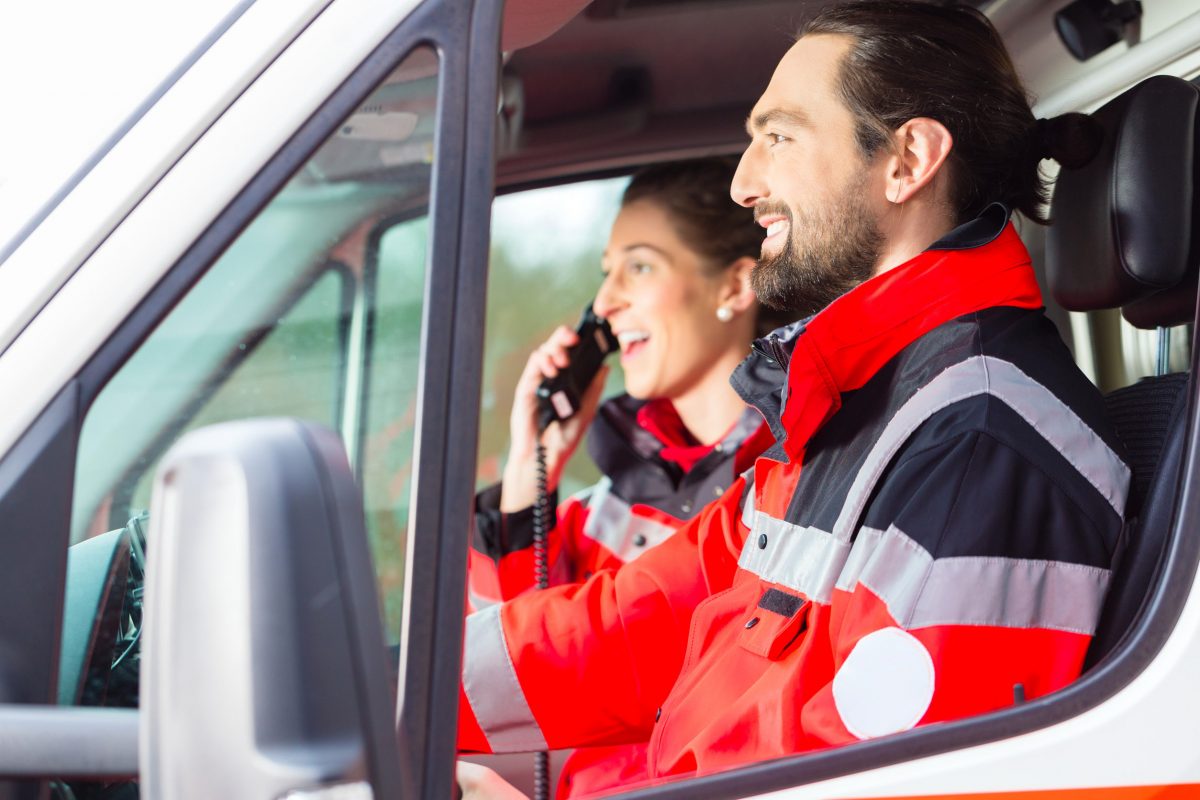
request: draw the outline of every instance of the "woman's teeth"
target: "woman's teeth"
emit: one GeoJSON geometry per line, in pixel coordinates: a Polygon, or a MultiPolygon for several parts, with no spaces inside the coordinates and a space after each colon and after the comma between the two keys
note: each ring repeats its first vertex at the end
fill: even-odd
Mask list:
{"type": "Polygon", "coordinates": [[[617,336],[621,349],[623,355],[628,355],[640,345],[648,340],[650,337],[649,333],[644,331],[622,331],[617,334],[617,336]]]}
{"type": "Polygon", "coordinates": [[[649,336],[648,332],[640,331],[623,331],[617,334],[618,340],[623,347],[627,345],[647,340],[649,336]]]}

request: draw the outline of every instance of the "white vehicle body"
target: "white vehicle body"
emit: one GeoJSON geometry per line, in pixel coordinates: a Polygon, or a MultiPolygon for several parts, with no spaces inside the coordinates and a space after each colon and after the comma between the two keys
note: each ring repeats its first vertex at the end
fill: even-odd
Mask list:
{"type": "MultiPolygon", "coordinates": [[[[0,384],[5,387],[0,426],[0,454],[13,452],[34,424],[206,232],[333,94],[421,4],[421,0],[256,0],[238,5],[221,33],[51,206],[30,215],[30,227],[0,247],[0,384]]],[[[855,759],[860,766],[830,768],[837,775],[811,782],[801,762],[791,769],[791,786],[752,796],[802,798],[927,797],[1140,798],[1200,796],[1200,754],[1195,746],[1200,697],[1195,678],[1200,660],[1200,575],[1189,585],[1172,585],[1169,591],[1187,598],[1168,636],[1144,669],[1099,703],[1085,703],[1053,724],[1027,729],[1014,717],[1011,735],[929,755],[879,761],[866,748],[855,759]]],[[[986,9],[1005,36],[1022,73],[1040,99],[1035,109],[1041,116],[1092,109],[1152,73],[1192,79],[1200,72],[1200,4],[1192,0],[1147,0],[1140,45],[1117,47],[1086,63],[1071,62],[1053,34],[1048,3],[999,0],[986,9]]],[[[573,172],[566,157],[557,165],[501,170],[501,185],[533,180],[565,180],[573,172]]],[[[552,35],[577,9],[551,11],[552,3],[513,3],[518,14],[547,16],[539,36],[552,35]]],[[[680,796],[726,797],[734,783],[675,787],[680,796]]],[[[31,779],[39,768],[19,769],[18,756],[0,757],[0,778],[31,779]]],[[[1,740],[20,739],[19,715],[0,715],[1,740]]],[[[606,155],[578,168],[579,175],[622,165],[606,155]]],[[[1096,356],[1077,346],[1081,364],[1094,373],[1096,356]]],[[[1071,323],[1078,337],[1087,334],[1089,321],[1079,316],[1071,323]]],[[[464,227],[487,224],[464,210],[464,227]]],[[[139,411],[155,420],[155,400],[139,411]]],[[[762,779],[782,787],[787,778],[762,779]]],[[[82,731],[77,747],[90,747],[82,731]]]]}

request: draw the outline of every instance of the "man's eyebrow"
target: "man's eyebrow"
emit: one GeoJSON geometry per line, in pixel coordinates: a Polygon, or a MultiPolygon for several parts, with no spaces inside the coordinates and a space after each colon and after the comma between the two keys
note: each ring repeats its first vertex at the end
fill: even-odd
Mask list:
{"type": "Polygon", "coordinates": [[[746,121],[746,130],[748,135],[753,137],[754,133],[775,124],[782,124],[793,127],[808,127],[810,123],[808,116],[803,112],[797,109],[774,108],[749,117],[746,121]]]}

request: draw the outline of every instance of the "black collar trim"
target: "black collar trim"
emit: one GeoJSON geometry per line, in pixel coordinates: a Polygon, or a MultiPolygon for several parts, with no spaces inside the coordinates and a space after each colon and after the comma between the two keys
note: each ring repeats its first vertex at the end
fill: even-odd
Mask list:
{"type": "Polygon", "coordinates": [[[928,250],[964,250],[980,247],[990,243],[1000,236],[1009,222],[1010,210],[1001,203],[995,202],[986,207],[977,217],[956,227],[929,247],[928,250]]]}
{"type": "Polygon", "coordinates": [[[762,455],[785,463],[788,459],[783,455],[782,444],[786,437],[781,418],[783,406],[786,400],[787,369],[798,338],[804,331],[810,317],[782,327],[755,341],[748,357],[735,369],[730,379],[731,384],[744,402],[758,411],[766,422],[777,443],[762,455]]]}

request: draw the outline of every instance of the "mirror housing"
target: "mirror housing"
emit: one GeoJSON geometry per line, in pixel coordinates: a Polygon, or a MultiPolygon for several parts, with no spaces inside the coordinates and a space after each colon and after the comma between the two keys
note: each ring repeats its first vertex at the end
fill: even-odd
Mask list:
{"type": "Polygon", "coordinates": [[[156,475],[151,505],[141,687],[140,773],[145,796],[167,799],[229,797],[269,799],[320,796],[324,788],[343,787],[355,796],[399,797],[402,768],[394,725],[395,701],[389,684],[384,638],[359,493],[339,437],[325,428],[293,419],[260,419],[215,425],[187,434],[167,453],[156,475]]]}

